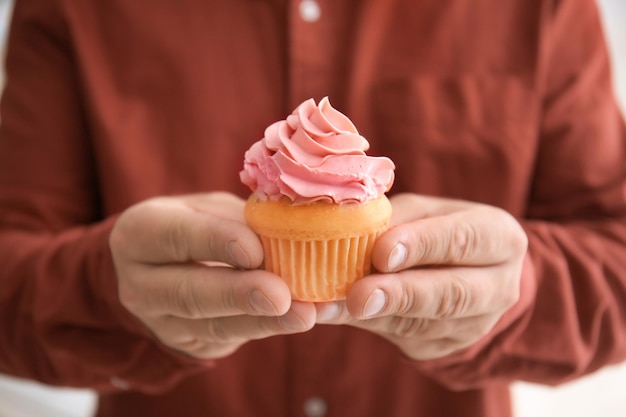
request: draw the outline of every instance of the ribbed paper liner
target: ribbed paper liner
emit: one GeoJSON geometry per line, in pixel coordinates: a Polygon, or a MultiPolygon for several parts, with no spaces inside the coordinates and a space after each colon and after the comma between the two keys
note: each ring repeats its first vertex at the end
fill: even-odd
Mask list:
{"type": "Polygon", "coordinates": [[[265,269],[281,276],[287,283],[291,291],[293,299],[303,301],[326,301],[344,299],[348,289],[356,280],[369,273],[371,269],[371,254],[374,243],[379,233],[371,234],[335,240],[321,241],[298,241],[262,237],[265,254],[265,269]]]}

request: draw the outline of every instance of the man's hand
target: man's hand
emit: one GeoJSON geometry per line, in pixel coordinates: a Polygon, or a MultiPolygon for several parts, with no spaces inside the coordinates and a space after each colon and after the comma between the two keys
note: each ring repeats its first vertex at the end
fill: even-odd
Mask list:
{"type": "Polygon", "coordinates": [[[382,273],[365,277],[354,284],[344,302],[319,304],[317,322],[332,324],[347,324],[374,332],[394,343],[408,356],[417,360],[433,359],[453,353],[474,343],[487,334],[501,317],[519,298],[521,271],[527,248],[527,237],[520,225],[513,217],[501,209],[481,204],[404,194],[392,198],[393,213],[392,226],[376,243],[372,256],[374,267],[382,273]]]}
{"type": "Polygon", "coordinates": [[[110,245],[118,277],[119,293],[122,304],[145,324],[164,344],[198,358],[208,359],[226,356],[248,341],[276,335],[303,332],[314,326],[316,312],[313,304],[291,302],[290,293],[285,283],[277,276],[261,270],[249,270],[260,267],[263,260],[263,250],[259,239],[245,223],[243,217],[243,200],[224,192],[171,198],[154,198],[131,207],[120,216],[110,236],[110,245]]]}

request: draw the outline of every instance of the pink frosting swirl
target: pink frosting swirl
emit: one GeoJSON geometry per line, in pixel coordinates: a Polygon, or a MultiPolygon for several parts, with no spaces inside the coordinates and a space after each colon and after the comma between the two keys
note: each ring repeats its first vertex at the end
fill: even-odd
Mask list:
{"type": "Polygon", "coordinates": [[[248,186],[262,199],[278,200],[285,195],[295,204],[305,204],[320,200],[337,203],[348,202],[363,202],[380,196],[390,189],[394,179],[394,164],[389,158],[368,156],[364,153],[369,147],[368,141],[360,135],[350,119],[332,107],[326,96],[317,106],[312,98],[301,103],[286,120],[275,122],[266,129],[264,138],[254,144],[245,154],[243,170],[240,174],[241,181],[248,186]]]}

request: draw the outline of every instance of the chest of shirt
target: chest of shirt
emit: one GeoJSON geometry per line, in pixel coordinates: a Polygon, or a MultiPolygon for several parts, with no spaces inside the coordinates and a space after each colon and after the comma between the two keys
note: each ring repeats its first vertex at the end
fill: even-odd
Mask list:
{"type": "Polygon", "coordinates": [[[83,85],[94,142],[108,149],[118,168],[127,171],[128,186],[137,189],[137,199],[156,194],[226,189],[243,194],[248,193],[237,181],[245,149],[262,136],[265,127],[289,113],[304,98],[330,96],[333,105],[350,116],[372,145],[371,153],[388,155],[396,162],[398,178],[394,190],[479,199],[514,211],[520,209],[532,169],[538,129],[537,57],[540,42],[536,37],[541,14],[540,2],[526,2],[526,7],[484,0],[470,6],[451,1],[365,1],[357,2],[320,0],[303,7],[300,1],[235,1],[229,2],[187,2],[175,7],[165,1],[156,1],[148,12],[127,2],[113,1],[97,10],[78,10],[82,18],[71,23],[74,27],[77,62],[87,69],[83,85]],[[514,191],[508,185],[513,181],[519,185],[514,191]],[[146,189],[146,177],[153,179],[146,189]]]}

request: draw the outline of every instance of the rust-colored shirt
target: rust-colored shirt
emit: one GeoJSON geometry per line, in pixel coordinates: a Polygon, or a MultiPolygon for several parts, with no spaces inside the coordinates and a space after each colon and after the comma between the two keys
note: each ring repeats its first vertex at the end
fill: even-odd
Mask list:
{"type": "Polygon", "coordinates": [[[509,382],[520,379],[552,384],[568,380],[626,358],[626,131],[612,94],[607,53],[595,3],[591,0],[318,0],[315,4],[298,0],[150,0],[18,0],[8,49],[7,86],[2,103],[0,142],[0,371],[49,383],[94,388],[101,393],[98,417],[163,416],[344,416],[501,417],[510,415],[509,382]],[[484,339],[464,351],[435,361],[411,362],[390,343],[370,333],[345,326],[318,326],[304,334],[250,342],[227,358],[201,364],[165,348],[119,304],[107,237],[118,213],[134,203],[155,195],[227,190],[244,197],[249,193],[238,181],[244,152],[269,123],[285,117],[302,99],[326,96],[352,119],[372,144],[372,154],[391,156],[398,168],[394,192],[411,192],[479,201],[502,207],[520,219],[530,239],[529,261],[524,271],[521,300],[484,339]]]}

